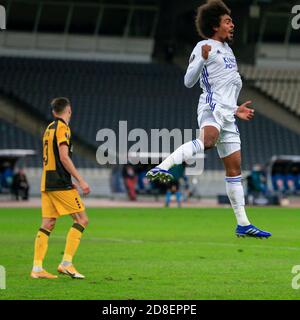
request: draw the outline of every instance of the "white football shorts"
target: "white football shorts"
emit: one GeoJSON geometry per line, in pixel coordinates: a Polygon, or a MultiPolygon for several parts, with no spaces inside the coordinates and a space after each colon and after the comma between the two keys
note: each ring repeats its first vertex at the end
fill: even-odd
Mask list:
{"type": "Polygon", "coordinates": [[[217,150],[220,158],[224,158],[237,151],[241,149],[241,143],[239,131],[235,121],[229,121],[225,119],[220,111],[216,110],[214,112],[209,108],[203,108],[198,111],[198,115],[197,119],[200,130],[206,126],[214,126],[219,132],[219,137],[216,144],[217,150]]]}

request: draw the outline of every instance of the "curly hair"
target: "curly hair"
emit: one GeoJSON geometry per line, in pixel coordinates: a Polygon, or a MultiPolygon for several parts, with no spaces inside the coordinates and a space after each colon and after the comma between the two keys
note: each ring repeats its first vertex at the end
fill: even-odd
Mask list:
{"type": "Polygon", "coordinates": [[[226,14],[231,15],[231,10],[227,7],[223,1],[219,0],[208,0],[207,3],[202,5],[197,8],[197,14],[195,19],[195,23],[197,31],[200,36],[205,39],[210,38],[215,34],[214,27],[218,27],[220,24],[220,17],[226,14]]]}

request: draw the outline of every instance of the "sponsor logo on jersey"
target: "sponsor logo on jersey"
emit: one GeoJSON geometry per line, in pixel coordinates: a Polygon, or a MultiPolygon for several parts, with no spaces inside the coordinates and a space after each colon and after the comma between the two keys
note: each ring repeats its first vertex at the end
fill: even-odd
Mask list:
{"type": "Polygon", "coordinates": [[[232,69],[237,67],[236,64],[236,60],[235,58],[223,57],[223,59],[225,63],[225,69],[232,69]]]}

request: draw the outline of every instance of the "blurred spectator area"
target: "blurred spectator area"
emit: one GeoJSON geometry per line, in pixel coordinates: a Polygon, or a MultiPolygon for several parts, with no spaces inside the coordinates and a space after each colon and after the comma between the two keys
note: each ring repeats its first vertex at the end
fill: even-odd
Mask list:
{"type": "Polygon", "coordinates": [[[283,108],[284,108],[298,116],[300,116],[300,63],[298,68],[268,67],[262,67],[246,65],[242,64],[239,68],[239,70],[245,80],[252,84],[255,88],[265,94],[271,99],[281,104],[283,108]]]}
{"type": "MultiPolygon", "coordinates": [[[[101,144],[95,140],[98,130],[105,128],[113,129],[117,134],[119,130],[119,121],[127,121],[127,131],[137,128],[141,128],[147,132],[150,138],[152,128],[163,129],[192,129],[195,135],[198,128],[196,112],[200,91],[197,86],[191,89],[184,88],[183,79],[184,72],[178,66],[155,63],[132,63],[58,60],[23,58],[1,58],[0,63],[1,71],[0,78],[0,92],[24,102],[24,108],[30,105],[30,112],[34,112],[51,122],[51,113],[49,107],[49,103],[52,98],[58,96],[66,96],[71,99],[73,110],[71,125],[72,130],[85,141],[96,148],[101,144]]],[[[250,122],[238,121],[242,142],[243,169],[250,170],[255,163],[263,163],[274,154],[286,154],[295,155],[299,154],[300,146],[299,135],[270,119],[260,114],[258,106],[255,119],[250,122]]],[[[0,142],[0,147],[4,147],[12,143],[21,146],[30,144],[35,146],[39,152],[41,137],[33,136],[2,120],[0,124],[0,129],[3,133],[0,142]]],[[[205,169],[212,170],[222,170],[223,166],[217,155],[216,150],[209,150],[205,162],[205,169]]],[[[79,159],[79,165],[85,167],[94,165],[79,159]]],[[[41,162],[37,159],[33,166],[40,166],[41,162]]]]}

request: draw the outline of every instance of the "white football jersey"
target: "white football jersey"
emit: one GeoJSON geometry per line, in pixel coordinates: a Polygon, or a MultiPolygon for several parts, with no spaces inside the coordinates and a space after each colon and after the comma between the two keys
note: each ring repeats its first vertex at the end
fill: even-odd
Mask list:
{"type": "Polygon", "coordinates": [[[237,102],[240,91],[242,87],[242,83],[241,78],[238,72],[237,63],[232,50],[227,43],[224,43],[211,39],[198,42],[191,55],[188,68],[184,78],[185,86],[189,88],[193,86],[199,81],[203,92],[199,98],[198,113],[200,109],[209,108],[213,111],[217,108],[228,121],[234,121],[234,114],[237,108],[237,102]],[[202,56],[202,46],[206,44],[212,46],[206,61],[202,56]]]}

